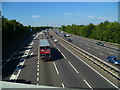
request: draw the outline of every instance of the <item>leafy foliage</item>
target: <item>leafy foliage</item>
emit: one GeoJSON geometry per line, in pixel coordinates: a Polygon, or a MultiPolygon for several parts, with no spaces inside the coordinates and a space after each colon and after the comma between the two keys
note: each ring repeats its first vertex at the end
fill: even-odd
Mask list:
{"type": "Polygon", "coordinates": [[[31,27],[30,25],[26,26],[24,26],[24,25],[20,23],[15,20],[8,20],[6,17],[5,19],[2,15],[2,39],[3,41],[7,41],[14,38],[18,37],[22,35],[28,35],[34,33],[38,31],[44,30],[50,28],[50,26],[46,26],[36,27],[31,27]],[[32,28],[32,32],[31,30],[32,28]]]}
{"type": "Polygon", "coordinates": [[[120,44],[120,38],[119,40],[120,32],[120,23],[116,22],[110,22],[106,21],[104,22],[103,22],[97,25],[93,25],[91,22],[89,25],[74,25],[76,24],[64,26],[64,25],[61,26],[61,30],[65,31],[65,32],[73,34],[78,35],[85,37],[99,40],[104,41],[115,43],[116,43],[120,44]]]}

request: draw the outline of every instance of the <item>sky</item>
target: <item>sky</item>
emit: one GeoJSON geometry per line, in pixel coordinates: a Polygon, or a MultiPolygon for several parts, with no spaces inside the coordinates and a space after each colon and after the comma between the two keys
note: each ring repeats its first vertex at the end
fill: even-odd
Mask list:
{"type": "Polygon", "coordinates": [[[107,20],[111,22],[118,21],[118,2],[2,2],[2,15],[10,20],[13,19],[15,19],[21,23],[25,25],[38,26],[55,26],[68,25],[75,24],[79,25],[83,24],[86,25],[90,23],[97,24],[101,23],[102,22],[107,20]]]}

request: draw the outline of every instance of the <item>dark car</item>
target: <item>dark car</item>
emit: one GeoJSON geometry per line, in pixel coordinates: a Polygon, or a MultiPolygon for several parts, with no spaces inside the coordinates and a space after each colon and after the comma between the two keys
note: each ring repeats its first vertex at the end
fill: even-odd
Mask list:
{"type": "Polygon", "coordinates": [[[107,59],[107,61],[112,63],[116,65],[120,64],[120,60],[118,60],[118,58],[114,56],[108,56],[107,59]]]}
{"type": "Polygon", "coordinates": [[[71,39],[67,39],[68,42],[72,42],[72,40],[71,39]]]}
{"type": "Polygon", "coordinates": [[[50,35],[50,38],[52,38],[52,35],[50,35]]]}
{"type": "Polygon", "coordinates": [[[105,45],[101,42],[97,42],[96,44],[100,46],[104,46],[105,45]]]}

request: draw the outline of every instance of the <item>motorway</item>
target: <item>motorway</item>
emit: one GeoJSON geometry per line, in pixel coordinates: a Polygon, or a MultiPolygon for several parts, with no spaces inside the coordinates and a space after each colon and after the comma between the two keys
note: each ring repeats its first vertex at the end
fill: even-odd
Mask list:
{"type": "MultiPolygon", "coordinates": [[[[57,34],[58,35],[64,39],[67,40],[69,38],[73,41],[70,43],[72,43],[77,46],[86,51],[99,58],[105,61],[106,61],[106,57],[109,56],[114,56],[118,57],[118,56],[120,53],[119,49],[116,47],[110,46],[109,44],[109,46],[105,44],[103,45],[105,46],[100,46],[96,45],[96,41],[94,40],[95,41],[88,39],[86,39],[82,37],[74,35],[72,35],[69,37],[64,37],[64,35],[59,32],[61,31],[57,30],[54,30],[55,34],[56,32],[57,34]]],[[[108,63],[112,65],[114,64],[108,63]]],[[[119,69],[119,66],[118,67],[119,69]]]]}
{"type": "MultiPolygon", "coordinates": [[[[18,51],[13,54],[11,58],[7,60],[3,58],[4,62],[3,66],[2,67],[2,80],[5,81],[10,81],[14,82],[30,84],[37,85],[53,86],[57,87],[68,88],[81,88],[86,89],[88,88],[92,90],[96,90],[100,88],[104,90],[106,88],[113,90],[114,88],[118,88],[119,86],[119,80],[118,80],[102,70],[98,67],[94,65],[90,62],[86,60],[87,59],[83,57],[77,53],[71,48],[69,47],[60,39],[52,31],[50,32],[53,36],[53,37],[57,38],[60,41],[58,43],[54,43],[52,38],[50,38],[48,39],[51,46],[51,51],[52,59],[48,61],[45,62],[40,59],[39,54],[39,47],[38,45],[39,41],[40,33],[37,33],[34,37],[29,39],[29,42],[23,43],[21,45],[23,44],[18,51]],[[86,63],[87,61],[87,65],[86,63]]],[[[84,47],[82,48],[86,50],[91,50],[90,53],[98,55],[98,53],[102,53],[103,55],[102,55],[98,58],[104,58],[104,52],[106,53],[105,55],[108,55],[108,52],[107,54],[105,49],[103,52],[100,48],[100,52],[96,51],[97,52],[92,52],[94,47],[89,47],[89,45],[83,45],[84,41],[82,39],[79,45],[84,47]],[[91,49],[88,49],[84,48],[87,46],[91,49]]],[[[76,42],[74,42],[75,45],[78,44],[79,40],[75,38],[70,37],[70,38],[75,39],[76,42]]],[[[100,47],[95,46],[97,47],[96,49],[100,47]]],[[[11,52],[7,53],[8,54],[11,52]]]]}

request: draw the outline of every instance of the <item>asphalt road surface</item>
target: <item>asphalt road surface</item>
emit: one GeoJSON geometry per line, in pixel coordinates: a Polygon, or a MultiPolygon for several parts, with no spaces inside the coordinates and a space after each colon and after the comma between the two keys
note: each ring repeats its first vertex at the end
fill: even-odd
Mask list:
{"type": "MultiPolygon", "coordinates": [[[[2,80],[5,81],[10,81],[14,82],[30,84],[39,85],[52,86],[66,88],[81,88],[85,89],[88,88],[92,90],[96,90],[100,88],[104,89],[107,88],[112,90],[119,87],[119,81],[100,69],[99,67],[93,65],[91,68],[92,63],[88,62],[90,65],[84,63],[83,61],[86,61],[86,59],[82,57],[75,52],[70,48],[69,48],[64,44],[62,40],[57,43],[53,42],[53,40],[54,39],[50,38],[48,40],[51,46],[51,51],[52,59],[45,62],[40,59],[39,54],[39,48],[38,44],[39,42],[39,38],[40,34],[38,32],[35,36],[30,39],[29,38],[29,42],[27,42],[22,46],[20,48],[17,52],[15,52],[13,56],[8,60],[5,59],[5,65],[1,67],[2,73],[2,80]],[[27,54],[27,57],[24,56],[27,54]]],[[[85,49],[91,51],[94,47],[87,47],[91,49],[85,49]]],[[[100,53],[100,52],[91,52],[91,54],[93,54],[100,53]]],[[[86,46],[82,45],[80,45],[84,48],[86,46]]],[[[78,44],[76,41],[74,44],[78,44]]],[[[100,56],[101,59],[104,56],[100,56]]],[[[102,53],[104,52],[100,49],[99,50],[103,52],[102,53]]],[[[96,47],[99,48],[97,45],[96,47]]],[[[21,46],[23,44],[22,42],[21,46]]],[[[55,38],[54,34],[53,35],[55,38]]],[[[70,37],[73,38],[75,37],[70,37]]],[[[81,44],[83,43],[82,41],[81,44]]],[[[85,45],[88,46],[90,45],[85,45]]]]}

